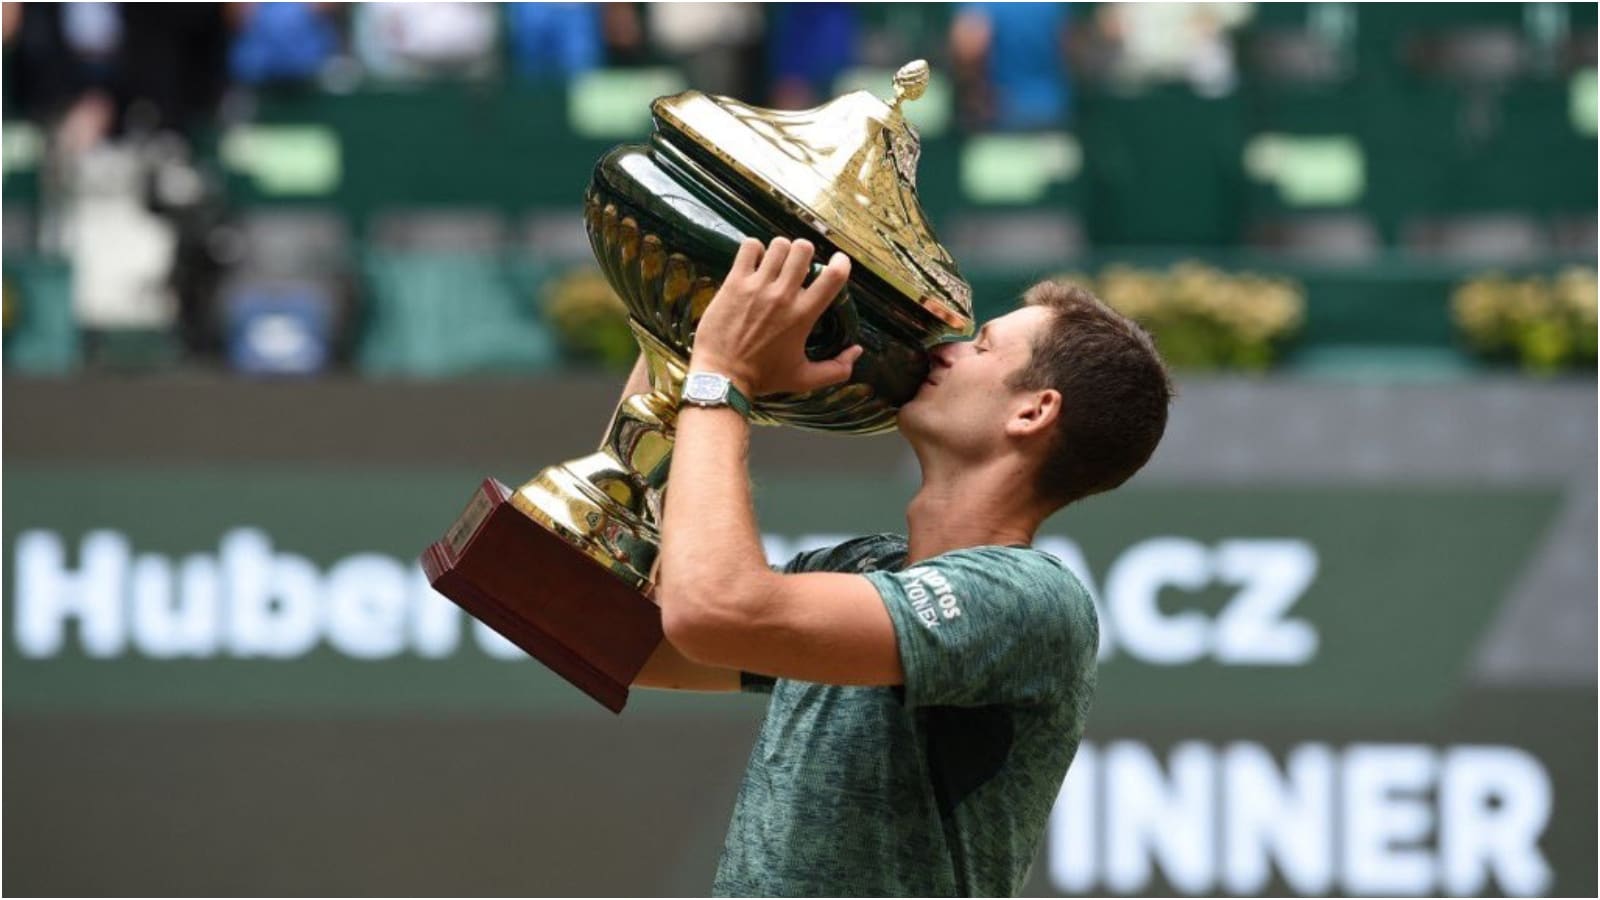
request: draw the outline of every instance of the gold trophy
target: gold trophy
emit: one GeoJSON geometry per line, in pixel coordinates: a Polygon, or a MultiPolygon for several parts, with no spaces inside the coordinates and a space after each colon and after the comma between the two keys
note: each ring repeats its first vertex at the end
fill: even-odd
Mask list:
{"type": "Polygon", "coordinates": [[[891,103],[859,90],[804,112],[768,110],[692,90],[652,102],[655,129],[648,144],[616,146],[598,162],[585,198],[585,224],[595,256],[625,305],[648,368],[652,390],[623,400],[597,453],[546,469],[515,491],[486,478],[447,534],[424,551],[422,563],[435,588],[613,711],[621,712],[632,680],[662,639],[659,610],[650,599],[676,416],[697,323],[729,269],[742,239],[784,237],[810,239],[820,261],[842,251],[853,260],[851,280],[808,337],[807,355],[823,360],[856,343],[864,348],[848,381],[818,391],[753,397],[753,422],[862,435],[893,428],[897,409],[917,391],[926,374],[928,346],[973,329],[970,288],[926,221],[914,188],[920,140],[900,109],[926,89],[929,67],[919,59],[896,72],[891,103]]]}

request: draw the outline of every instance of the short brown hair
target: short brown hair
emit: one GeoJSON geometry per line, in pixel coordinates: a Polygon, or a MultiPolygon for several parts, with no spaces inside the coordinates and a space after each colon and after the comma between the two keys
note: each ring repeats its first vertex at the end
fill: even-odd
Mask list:
{"type": "Polygon", "coordinates": [[[1082,286],[1046,280],[1031,287],[1023,296],[1022,305],[1043,307],[1054,313],[1052,324],[1035,337],[1029,362],[1010,377],[1009,387],[1020,390],[1056,389],[1062,396],[1062,408],[1050,452],[1038,475],[1037,488],[1042,496],[1063,505],[1122,485],[1149,460],[1163,435],[1173,391],[1171,379],[1151,337],[1142,327],[1105,304],[1082,286]]]}

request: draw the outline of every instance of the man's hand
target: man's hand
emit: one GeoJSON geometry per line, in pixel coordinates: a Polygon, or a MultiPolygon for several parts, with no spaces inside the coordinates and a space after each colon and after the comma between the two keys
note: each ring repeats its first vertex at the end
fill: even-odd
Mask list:
{"type": "MultiPolygon", "coordinates": [[[[689,406],[679,416],[664,514],[656,596],[661,608],[663,632],[672,648],[653,657],[647,684],[734,689],[740,671],[835,684],[893,685],[904,681],[894,627],[882,598],[866,577],[833,573],[777,574],[765,562],[747,477],[750,427],[741,416],[689,406]]],[[[706,310],[695,337],[690,370],[720,372],[749,396],[814,390],[846,379],[863,349],[852,345],[830,360],[812,361],[805,356],[806,337],[849,277],[849,260],[837,254],[808,288],[802,288],[814,253],[811,243],[778,238],[764,251],[757,240],[743,243],[725,282],[706,310]]]]}
{"type": "Polygon", "coordinates": [[[813,245],[804,239],[792,242],[779,236],[764,251],[759,241],[752,238],[742,243],[730,271],[699,323],[692,351],[691,370],[724,373],[749,398],[780,392],[807,392],[847,380],[863,348],[854,344],[830,360],[812,361],[804,354],[807,336],[849,278],[850,259],[837,252],[809,287],[803,287],[814,253],[813,245]]]}

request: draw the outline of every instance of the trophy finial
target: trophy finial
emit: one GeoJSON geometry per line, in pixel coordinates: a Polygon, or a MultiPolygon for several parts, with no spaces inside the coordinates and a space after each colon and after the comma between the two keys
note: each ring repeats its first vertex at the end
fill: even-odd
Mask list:
{"type": "Polygon", "coordinates": [[[892,105],[896,110],[905,101],[915,101],[923,95],[928,84],[930,76],[930,67],[926,60],[919,59],[908,63],[900,68],[896,73],[893,80],[896,99],[892,105]]]}

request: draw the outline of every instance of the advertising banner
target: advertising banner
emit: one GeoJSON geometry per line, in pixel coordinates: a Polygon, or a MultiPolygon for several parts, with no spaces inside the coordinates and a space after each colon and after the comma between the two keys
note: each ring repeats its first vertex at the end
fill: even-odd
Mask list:
{"type": "MultiPolygon", "coordinates": [[[[1330,486],[1132,488],[1076,506],[1049,522],[1036,543],[1075,570],[1097,599],[1101,622],[1100,687],[1084,744],[1063,789],[1029,889],[1038,893],[1569,894],[1595,890],[1595,685],[1501,686],[1473,674],[1482,640],[1559,512],[1558,486],[1330,486]]],[[[594,891],[645,894],[705,889],[760,703],[755,698],[683,697],[639,690],[618,720],[430,590],[415,555],[448,527],[482,472],[250,467],[8,467],[4,498],[4,688],[10,777],[22,764],[45,772],[38,792],[8,778],[7,820],[48,807],[49,767],[75,765],[34,737],[67,727],[163,718],[180,723],[173,740],[199,722],[251,722],[285,737],[322,722],[392,720],[416,732],[451,722],[563,723],[562,753],[540,737],[525,748],[527,784],[537,783],[545,810],[583,810],[609,823],[586,837],[601,846],[650,843],[660,815],[676,816],[691,837],[669,862],[595,875],[592,854],[539,853],[539,881],[473,863],[470,852],[440,857],[458,891],[495,891],[495,877],[526,893],[588,884],[594,891]],[[623,784],[584,774],[585,753],[637,737],[690,749],[716,734],[718,762],[698,770],[659,760],[664,777],[700,779],[702,797],[651,779],[623,784]]],[[[760,476],[756,503],[772,561],[862,532],[900,531],[911,486],[888,480],[760,476]]],[[[198,870],[156,873],[157,886],[218,885],[198,870]]],[[[657,754],[635,743],[608,755],[646,773],[657,754]]],[[[427,796],[420,772],[391,786],[397,797],[427,796]]],[[[323,885],[357,857],[319,863],[323,885]]],[[[338,795],[302,794],[308,817],[338,795]]],[[[22,858],[19,887],[43,877],[22,858]]]]}

